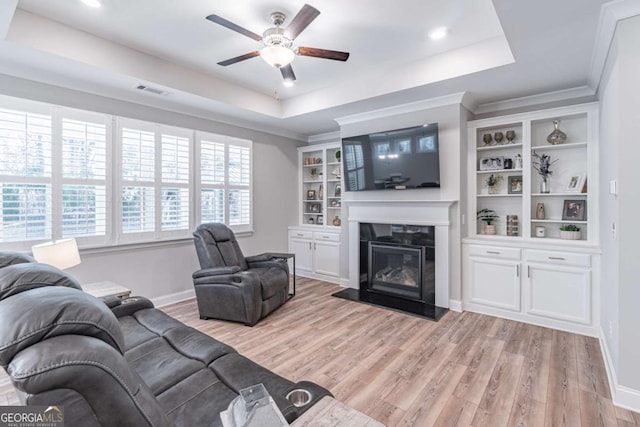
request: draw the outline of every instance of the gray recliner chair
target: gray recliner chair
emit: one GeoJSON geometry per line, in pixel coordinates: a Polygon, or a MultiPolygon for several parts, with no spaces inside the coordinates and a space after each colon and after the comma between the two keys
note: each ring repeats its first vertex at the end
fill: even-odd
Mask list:
{"type": "Polygon", "coordinates": [[[286,302],[288,298],[289,280],[289,271],[287,262],[268,253],[248,257],[244,256],[232,231],[222,223],[206,223],[198,226],[194,232],[194,241],[201,269],[192,274],[200,317],[204,319],[212,318],[240,322],[252,326],[286,302]]]}

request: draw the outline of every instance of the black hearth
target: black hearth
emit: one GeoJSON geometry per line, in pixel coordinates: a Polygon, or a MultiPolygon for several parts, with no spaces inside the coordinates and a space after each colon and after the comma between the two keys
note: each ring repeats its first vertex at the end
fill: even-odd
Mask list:
{"type": "Polygon", "coordinates": [[[346,289],[335,294],[334,296],[381,306],[436,320],[446,313],[447,309],[435,306],[435,226],[426,226],[399,225],[360,223],[360,289],[346,289]]]}

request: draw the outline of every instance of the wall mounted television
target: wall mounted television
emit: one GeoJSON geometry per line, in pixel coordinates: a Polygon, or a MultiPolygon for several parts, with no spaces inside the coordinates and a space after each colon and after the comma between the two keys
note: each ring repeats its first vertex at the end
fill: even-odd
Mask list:
{"type": "Polygon", "coordinates": [[[429,188],[440,188],[440,179],[438,123],[431,124],[350,137],[342,139],[343,173],[346,191],[394,190],[429,188]]]}

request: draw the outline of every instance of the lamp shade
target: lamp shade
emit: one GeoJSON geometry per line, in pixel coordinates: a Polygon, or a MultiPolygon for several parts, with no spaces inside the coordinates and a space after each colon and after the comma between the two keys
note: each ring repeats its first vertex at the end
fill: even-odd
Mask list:
{"type": "Polygon", "coordinates": [[[274,45],[276,46],[267,46],[261,49],[260,52],[261,57],[270,65],[276,68],[280,68],[285,66],[291,63],[295,57],[295,53],[290,49],[285,47],[274,45]]]}
{"type": "Polygon", "coordinates": [[[32,252],[35,259],[39,262],[49,264],[60,269],[66,269],[80,264],[81,262],[76,240],[75,238],[54,241],[32,246],[32,252]]]}

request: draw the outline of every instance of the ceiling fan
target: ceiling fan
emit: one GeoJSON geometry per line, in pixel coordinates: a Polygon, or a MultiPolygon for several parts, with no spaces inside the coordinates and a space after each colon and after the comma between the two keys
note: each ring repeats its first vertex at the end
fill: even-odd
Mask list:
{"type": "Polygon", "coordinates": [[[306,3],[293,19],[286,29],[281,28],[286,18],[283,12],[273,12],[271,17],[274,27],[266,29],[262,36],[252,32],[217,15],[213,14],[206,17],[206,19],[260,42],[264,45],[259,51],[255,51],[219,62],[218,65],[226,66],[252,58],[260,56],[270,65],[280,70],[285,82],[292,82],[296,80],[291,64],[296,55],[344,61],[348,59],[350,53],[309,47],[293,47],[293,41],[321,12],[306,3]]]}

